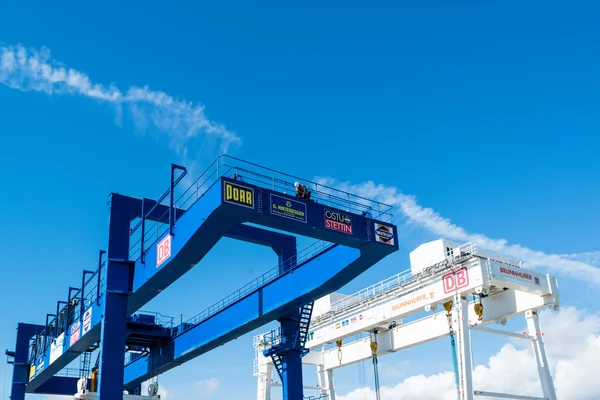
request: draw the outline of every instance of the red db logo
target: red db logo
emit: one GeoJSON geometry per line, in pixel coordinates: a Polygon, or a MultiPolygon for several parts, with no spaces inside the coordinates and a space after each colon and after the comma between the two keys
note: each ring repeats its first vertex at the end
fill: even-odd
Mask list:
{"type": "Polygon", "coordinates": [[[443,276],[442,280],[443,280],[444,293],[449,293],[454,291],[468,286],[469,282],[468,271],[466,267],[462,267],[456,271],[447,274],[443,276]]]}
{"type": "Polygon", "coordinates": [[[156,266],[157,268],[165,261],[171,256],[171,235],[168,235],[158,244],[157,249],[157,259],[156,266]]]}

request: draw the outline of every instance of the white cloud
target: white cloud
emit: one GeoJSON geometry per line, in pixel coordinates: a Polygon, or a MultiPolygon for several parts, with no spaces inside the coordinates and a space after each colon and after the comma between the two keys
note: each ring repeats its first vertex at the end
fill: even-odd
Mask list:
{"type": "Polygon", "coordinates": [[[218,379],[214,378],[208,378],[210,379],[202,380],[196,382],[196,388],[202,398],[208,398],[214,395],[218,391],[220,387],[220,383],[218,379]]]}
{"type": "Polygon", "coordinates": [[[594,252],[589,252],[569,254],[564,255],[564,257],[574,260],[588,263],[589,264],[596,265],[600,265],[600,251],[596,251],[594,252]]]}
{"type": "Polygon", "coordinates": [[[483,234],[468,232],[463,228],[454,224],[448,219],[443,217],[433,209],[420,206],[414,196],[404,194],[396,187],[389,187],[369,181],[361,184],[339,183],[330,178],[318,178],[318,183],[330,186],[368,198],[377,200],[395,207],[400,211],[404,223],[417,226],[437,236],[461,242],[472,242],[483,248],[499,254],[516,258],[522,261],[529,268],[542,267],[553,273],[596,284],[600,284],[600,257],[600,252],[593,252],[567,255],[549,254],[539,251],[533,250],[518,244],[509,244],[506,239],[492,239],[483,234]]]}
{"type": "MultiPolygon", "coordinates": [[[[225,127],[208,119],[205,113],[204,105],[176,99],[163,92],[150,90],[148,86],[140,87],[132,86],[123,91],[113,84],[107,86],[92,82],[87,75],[50,58],[50,51],[45,47],[40,50],[30,49],[19,45],[0,47],[0,83],[17,90],[43,92],[49,94],[66,94],[79,95],[111,104],[117,108],[117,119],[120,120],[123,112],[122,107],[126,106],[138,130],[143,131],[150,127],[167,136],[172,149],[185,157],[194,139],[201,140],[199,152],[207,145],[207,141],[214,141],[220,143],[220,151],[226,152],[230,146],[241,145],[241,139],[225,127]]],[[[195,158],[195,153],[189,157],[195,158]]]]}
{"type": "MultiPolygon", "coordinates": [[[[600,398],[600,380],[596,379],[596,364],[600,354],[600,315],[592,315],[569,306],[556,313],[541,313],[541,322],[548,355],[549,363],[553,376],[558,398],[562,400],[595,400],[600,398]]],[[[542,396],[541,388],[531,347],[516,342],[516,346],[510,343],[503,346],[498,353],[491,357],[486,365],[479,365],[474,368],[473,375],[476,390],[480,390],[532,396],[542,396]]],[[[381,400],[423,399],[428,400],[444,400],[456,397],[454,374],[447,371],[438,374],[426,376],[422,375],[412,376],[393,386],[385,386],[381,388],[381,400]]],[[[375,398],[373,390],[369,388],[360,388],[346,394],[337,396],[337,400],[369,400],[375,398]]]]}
{"type": "Polygon", "coordinates": [[[385,378],[392,379],[399,379],[408,376],[411,370],[412,366],[412,362],[409,360],[402,360],[404,361],[399,361],[392,364],[382,364],[380,360],[380,365],[384,366],[381,370],[381,376],[385,378]]]}

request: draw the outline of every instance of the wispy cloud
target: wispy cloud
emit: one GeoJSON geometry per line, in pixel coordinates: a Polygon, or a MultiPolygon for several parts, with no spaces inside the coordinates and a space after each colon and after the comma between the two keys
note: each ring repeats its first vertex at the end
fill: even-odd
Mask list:
{"type": "MultiPolygon", "coordinates": [[[[177,99],[163,92],[151,90],[148,86],[133,86],[122,90],[114,84],[106,85],[94,82],[84,73],[66,66],[62,63],[51,58],[49,48],[28,49],[20,45],[0,47],[0,83],[17,90],[43,92],[49,95],[62,94],[78,95],[111,104],[116,107],[118,120],[122,117],[123,109],[128,110],[137,129],[144,131],[151,127],[160,133],[165,135],[171,148],[181,156],[186,157],[191,147],[195,149],[203,147],[208,143],[218,144],[221,152],[226,152],[233,146],[241,145],[241,138],[222,125],[208,119],[204,105],[177,99]],[[194,146],[194,140],[199,140],[201,144],[194,146]]],[[[191,159],[196,155],[190,155],[191,159]]]]}
{"type": "Polygon", "coordinates": [[[196,384],[196,388],[202,398],[210,398],[219,390],[220,386],[220,381],[215,378],[209,378],[209,379],[197,381],[196,384]]]}
{"type": "Polygon", "coordinates": [[[403,223],[421,228],[434,235],[459,242],[472,242],[487,250],[519,259],[529,268],[541,267],[546,269],[553,274],[560,275],[595,284],[600,284],[600,252],[591,252],[566,255],[548,254],[541,251],[533,250],[519,244],[509,244],[508,239],[496,239],[490,238],[483,234],[469,232],[463,228],[454,224],[448,219],[443,217],[433,209],[420,206],[417,202],[415,197],[401,192],[398,188],[375,183],[370,181],[359,184],[353,184],[346,182],[338,182],[331,178],[318,178],[317,183],[330,186],[368,198],[375,199],[395,207],[399,212],[403,223]]]}

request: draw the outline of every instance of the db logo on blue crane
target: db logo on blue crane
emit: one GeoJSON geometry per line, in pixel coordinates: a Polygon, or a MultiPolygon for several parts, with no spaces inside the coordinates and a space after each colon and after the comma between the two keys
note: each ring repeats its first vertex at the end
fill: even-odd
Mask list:
{"type": "Polygon", "coordinates": [[[170,233],[157,245],[157,255],[156,266],[157,268],[168,259],[171,255],[171,237],[170,233]]]}

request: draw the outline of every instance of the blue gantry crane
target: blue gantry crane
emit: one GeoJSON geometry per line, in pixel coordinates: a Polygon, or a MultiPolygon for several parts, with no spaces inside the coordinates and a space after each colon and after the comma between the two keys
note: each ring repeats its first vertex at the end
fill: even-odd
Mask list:
{"type": "Polygon", "coordinates": [[[91,379],[83,383],[102,400],[123,399],[123,390],[139,395],[141,383],[272,321],[278,320],[281,327],[272,332],[272,345],[266,355],[272,357],[283,382],[283,399],[298,400],[303,398],[301,357],[308,351],[304,348],[314,300],[337,290],[386,256],[398,250],[397,229],[392,223],[391,206],[305,180],[312,193],[310,201],[296,197],[293,181],[299,178],[229,156],[222,155],[195,181],[187,186],[183,184],[187,169],[172,164],[170,187],[159,200],[141,199],[113,193],[110,200],[110,219],[107,251],[100,251],[97,270],[83,270],[80,286],[69,288],[66,301],[59,301],[54,314],[47,314],[45,325],[18,323],[15,351],[6,351],[13,359],[14,366],[11,391],[11,400],[24,400],[26,393],[72,394],[78,391],[78,381],[92,370],[91,379]],[[192,318],[178,325],[160,323],[156,315],[140,312],[141,308],[197,264],[224,236],[272,248],[278,259],[276,267],[192,318]],[[80,356],[81,373],[68,376],[60,372],[80,356]],[[297,251],[296,238],[293,234],[318,239],[302,251],[297,251]],[[99,353],[95,368],[91,368],[91,353],[99,353]]]}

